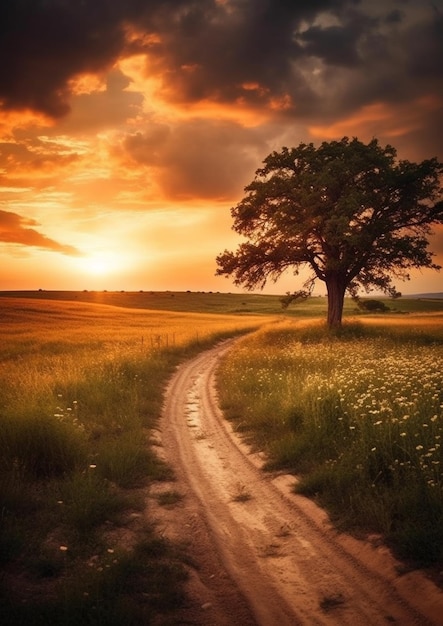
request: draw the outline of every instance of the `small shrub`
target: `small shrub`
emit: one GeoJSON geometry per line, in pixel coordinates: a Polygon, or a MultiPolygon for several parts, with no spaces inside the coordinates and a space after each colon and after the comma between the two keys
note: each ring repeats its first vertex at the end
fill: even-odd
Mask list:
{"type": "Polygon", "coordinates": [[[16,469],[29,477],[40,479],[58,476],[71,472],[85,461],[85,443],[83,433],[71,425],[58,421],[54,416],[26,414],[16,416],[2,418],[2,427],[0,435],[0,449],[3,454],[1,464],[8,470],[16,469]]]}
{"type": "Polygon", "coordinates": [[[68,479],[62,482],[60,486],[60,500],[63,504],[62,510],[64,522],[77,531],[80,535],[84,536],[106,521],[111,521],[126,507],[126,500],[111,489],[109,483],[96,474],[94,467],[85,472],[77,472],[68,479]]]}
{"type": "Polygon", "coordinates": [[[173,489],[172,491],[168,491],[157,494],[156,498],[159,505],[164,506],[168,506],[175,505],[183,499],[183,495],[173,489]]]}
{"type": "Polygon", "coordinates": [[[171,472],[163,462],[159,460],[154,451],[148,447],[148,443],[136,432],[131,432],[104,442],[99,446],[96,460],[97,470],[100,475],[124,488],[134,487],[142,484],[148,480],[164,480],[171,476],[171,472]]]}
{"type": "Polygon", "coordinates": [[[389,311],[389,307],[386,306],[382,301],[371,299],[358,299],[357,304],[360,309],[364,311],[373,312],[384,312],[389,311]]]}
{"type": "Polygon", "coordinates": [[[233,497],[232,500],[235,502],[246,502],[252,499],[252,497],[251,493],[247,490],[246,486],[240,483],[239,483],[236,488],[236,492],[233,497]]]}

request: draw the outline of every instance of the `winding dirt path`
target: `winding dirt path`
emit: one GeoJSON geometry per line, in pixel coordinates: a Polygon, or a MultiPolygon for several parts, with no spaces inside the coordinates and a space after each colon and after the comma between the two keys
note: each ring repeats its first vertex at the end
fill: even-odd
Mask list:
{"type": "Polygon", "coordinates": [[[194,561],[188,587],[190,602],[178,623],[223,626],[272,626],[319,625],[380,626],[384,624],[435,626],[443,624],[443,594],[421,573],[415,572],[399,575],[398,565],[385,548],[375,541],[361,542],[334,530],[324,512],[308,499],[291,493],[294,476],[271,475],[260,470],[262,459],[248,450],[224,420],[218,407],[214,380],[218,360],[231,345],[228,340],[180,366],[170,382],[166,395],[160,433],[164,456],[175,470],[177,480],[165,488],[177,490],[184,496],[179,505],[158,509],[159,522],[166,536],[185,541],[194,561]]]}

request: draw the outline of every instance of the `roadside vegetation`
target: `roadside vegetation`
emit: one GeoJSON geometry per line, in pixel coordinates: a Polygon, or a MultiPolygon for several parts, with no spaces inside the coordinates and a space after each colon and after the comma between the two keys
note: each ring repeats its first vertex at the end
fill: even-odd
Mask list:
{"type": "Polygon", "coordinates": [[[221,404],[227,417],[255,448],[266,452],[268,469],[290,471],[298,476],[296,492],[315,498],[328,509],[337,527],[355,532],[379,533],[402,559],[420,567],[443,563],[443,317],[440,313],[419,316],[411,315],[365,317],[358,321],[347,321],[339,332],[327,335],[323,324],[310,320],[288,321],[263,328],[241,340],[225,359],[220,370],[218,384],[221,404]]]}
{"type": "Polygon", "coordinates": [[[114,626],[151,623],[159,612],[172,613],[183,601],[183,582],[186,578],[185,551],[165,540],[152,523],[146,489],[152,481],[171,479],[171,470],[158,458],[152,436],[160,413],[164,385],[177,363],[222,338],[256,327],[264,318],[146,311],[75,302],[1,298],[0,387],[0,611],[2,624],[35,626],[88,624],[114,626]]]}

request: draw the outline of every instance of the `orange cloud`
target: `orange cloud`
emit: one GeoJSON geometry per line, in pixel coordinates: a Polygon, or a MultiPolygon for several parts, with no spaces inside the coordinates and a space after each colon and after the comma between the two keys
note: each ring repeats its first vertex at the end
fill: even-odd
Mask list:
{"type": "MultiPolygon", "coordinates": [[[[182,102],[178,96],[173,84],[167,85],[161,70],[153,66],[144,55],[136,55],[128,58],[121,59],[116,66],[122,73],[130,78],[130,82],[124,91],[142,93],[144,97],[143,110],[148,114],[154,111],[156,119],[190,120],[197,117],[206,119],[235,121],[246,127],[254,127],[269,121],[275,114],[275,108],[283,108],[277,98],[273,97],[256,83],[245,83],[238,88],[245,96],[254,92],[269,97],[269,107],[254,106],[245,98],[240,96],[230,103],[218,101],[214,98],[202,97],[194,101],[182,102]]],[[[180,69],[186,73],[194,72],[199,68],[195,65],[183,65],[180,69]]]]}
{"type": "Polygon", "coordinates": [[[72,96],[87,94],[90,94],[94,92],[102,92],[106,90],[106,81],[104,76],[94,74],[86,73],[77,76],[70,80],[68,84],[72,96]]]}
{"type": "Polygon", "coordinates": [[[426,124],[427,116],[442,107],[442,102],[434,96],[426,96],[401,105],[381,102],[363,106],[355,113],[332,124],[309,126],[309,132],[313,137],[325,140],[346,136],[372,137],[376,136],[393,137],[401,137],[418,130],[426,124]]]}
{"type": "Polygon", "coordinates": [[[195,119],[177,125],[159,124],[150,124],[144,133],[140,132],[127,135],[122,143],[121,152],[124,161],[131,161],[148,169],[167,199],[210,199],[216,200],[235,198],[254,172],[258,157],[264,150],[263,140],[254,133],[238,124],[226,121],[195,119]]]}
{"type": "Polygon", "coordinates": [[[8,111],[1,111],[0,122],[0,140],[9,140],[13,133],[22,130],[27,130],[38,127],[51,127],[55,125],[54,120],[40,113],[31,110],[13,111],[14,110],[8,111]]]}
{"type": "Polygon", "coordinates": [[[25,218],[15,213],[0,210],[0,241],[7,243],[17,244],[40,248],[68,255],[75,256],[81,254],[78,250],[72,246],[62,244],[45,236],[29,226],[33,226],[38,225],[36,221],[25,218]]]}

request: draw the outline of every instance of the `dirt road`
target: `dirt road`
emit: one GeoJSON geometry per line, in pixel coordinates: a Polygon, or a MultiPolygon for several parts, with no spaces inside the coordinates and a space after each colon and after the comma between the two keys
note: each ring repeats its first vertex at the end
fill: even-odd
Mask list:
{"type": "Polygon", "coordinates": [[[331,526],[325,513],[309,500],[290,492],[295,477],[263,473],[260,468],[262,460],[242,443],[222,416],[217,404],[214,377],[219,358],[232,344],[225,342],[187,362],[178,369],[167,390],[160,432],[161,445],[166,459],[175,469],[177,480],[161,490],[174,489],[184,496],[179,505],[158,509],[160,527],[167,536],[185,541],[193,560],[189,586],[190,602],[179,623],[222,626],[270,626],[321,625],[378,626],[389,624],[425,626],[443,624],[443,594],[422,574],[415,572],[398,575],[398,564],[376,538],[363,542],[337,533],[331,526]]]}

